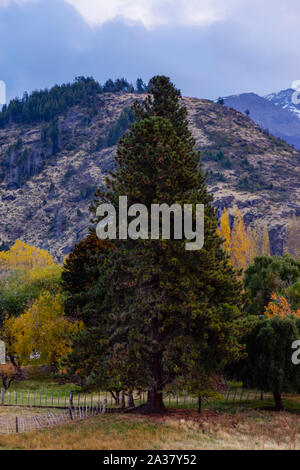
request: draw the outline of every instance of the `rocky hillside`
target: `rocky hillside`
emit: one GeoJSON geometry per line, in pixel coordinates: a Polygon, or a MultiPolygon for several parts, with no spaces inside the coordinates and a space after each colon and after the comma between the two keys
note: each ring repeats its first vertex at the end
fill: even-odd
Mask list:
{"type": "MultiPolygon", "coordinates": [[[[73,245],[86,234],[89,223],[89,206],[95,188],[103,183],[105,175],[113,166],[113,157],[118,136],[130,124],[132,117],[128,110],[135,99],[140,99],[142,95],[134,93],[108,93],[95,95],[92,103],[71,106],[50,122],[11,123],[0,129],[0,238],[4,246],[19,238],[27,242],[49,250],[57,260],[62,261],[73,245]]],[[[208,173],[208,184],[215,197],[215,204],[219,210],[237,205],[242,209],[247,225],[259,219],[269,224],[273,252],[281,253],[286,223],[294,211],[300,216],[300,154],[287,144],[264,131],[249,118],[236,111],[209,101],[192,98],[183,98],[189,112],[190,126],[203,157],[203,167],[208,173]]]]}

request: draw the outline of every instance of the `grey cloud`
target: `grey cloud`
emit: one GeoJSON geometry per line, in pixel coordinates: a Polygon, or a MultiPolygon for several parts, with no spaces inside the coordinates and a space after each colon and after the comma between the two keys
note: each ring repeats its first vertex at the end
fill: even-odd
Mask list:
{"type": "Polygon", "coordinates": [[[25,89],[29,91],[68,81],[79,75],[91,75],[102,82],[108,78],[125,77],[132,81],[140,75],[145,81],[155,74],[168,74],[185,95],[211,98],[249,91],[253,91],[261,94],[289,87],[292,81],[300,78],[299,26],[300,4],[295,0],[263,0],[241,0],[240,6],[231,17],[204,28],[188,26],[182,27],[170,25],[148,31],[141,25],[129,26],[120,21],[109,21],[100,28],[91,28],[73,7],[60,0],[42,0],[36,3],[14,4],[0,8],[0,78],[6,82],[9,97],[22,94],[25,89]]]}

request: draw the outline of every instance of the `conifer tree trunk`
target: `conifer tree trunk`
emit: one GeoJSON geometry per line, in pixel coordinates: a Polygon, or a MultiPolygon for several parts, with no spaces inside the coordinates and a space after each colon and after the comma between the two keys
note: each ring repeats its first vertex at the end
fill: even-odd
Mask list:
{"type": "Polygon", "coordinates": [[[201,413],[202,407],[202,399],[200,395],[198,398],[198,413],[201,413]]]}
{"type": "Polygon", "coordinates": [[[158,390],[158,388],[154,386],[148,393],[148,398],[146,406],[145,404],[144,413],[147,414],[161,414],[165,412],[166,410],[165,406],[163,402],[163,395],[162,390],[158,390]]]}
{"type": "Polygon", "coordinates": [[[133,392],[131,391],[129,391],[128,396],[128,404],[129,408],[136,406],[134,404],[133,392]]]}
{"type": "Polygon", "coordinates": [[[282,411],[284,410],[284,406],[283,406],[281,394],[277,392],[273,392],[274,399],[275,403],[275,410],[278,411],[282,411]]]}
{"type": "Polygon", "coordinates": [[[147,414],[160,414],[165,412],[166,410],[163,400],[163,372],[162,357],[162,353],[159,347],[160,343],[159,330],[159,320],[155,316],[151,321],[151,337],[153,348],[150,366],[153,383],[152,388],[148,392],[147,402],[145,406],[144,412],[147,414]]]}

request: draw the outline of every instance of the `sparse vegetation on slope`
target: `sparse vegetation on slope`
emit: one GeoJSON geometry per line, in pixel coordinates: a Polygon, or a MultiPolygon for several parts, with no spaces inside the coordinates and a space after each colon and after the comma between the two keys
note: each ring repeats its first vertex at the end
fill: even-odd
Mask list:
{"type": "MultiPolygon", "coordinates": [[[[11,244],[18,238],[49,250],[60,261],[86,233],[89,222],[88,203],[92,200],[94,188],[101,186],[105,175],[114,165],[115,142],[132,120],[129,110],[135,100],[142,98],[143,87],[133,93],[124,90],[117,92],[108,86],[105,93],[93,93],[87,103],[74,103],[60,111],[47,122],[9,123],[0,132],[0,244],[11,244]]],[[[299,154],[292,147],[259,128],[252,120],[238,112],[210,101],[193,98],[183,98],[188,110],[190,128],[203,157],[203,169],[208,172],[208,188],[214,190],[215,204],[220,211],[228,207],[231,213],[235,204],[241,209],[247,225],[263,218],[269,227],[272,252],[281,253],[283,249],[286,225],[295,210],[299,211],[300,204],[299,173],[299,154]]]]}

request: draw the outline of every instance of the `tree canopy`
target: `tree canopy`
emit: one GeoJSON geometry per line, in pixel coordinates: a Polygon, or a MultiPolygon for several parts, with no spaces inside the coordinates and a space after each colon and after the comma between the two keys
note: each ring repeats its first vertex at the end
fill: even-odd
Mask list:
{"type": "Polygon", "coordinates": [[[293,342],[299,339],[299,322],[294,315],[283,316],[277,315],[271,317],[265,316],[247,319],[248,329],[248,333],[244,336],[243,341],[246,345],[245,356],[240,362],[233,364],[232,368],[233,376],[238,379],[243,381],[243,385],[248,388],[255,388],[261,390],[273,392],[276,411],[283,410],[283,406],[281,394],[299,392],[300,388],[300,372],[299,367],[295,366],[292,361],[292,346],[293,342]]]}
{"type": "Polygon", "coordinates": [[[245,288],[249,296],[249,302],[247,308],[248,312],[255,315],[258,314],[263,314],[265,308],[271,299],[271,295],[275,292],[280,292],[296,283],[300,278],[300,260],[297,260],[286,254],[282,257],[278,256],[265,256],[257,257],[252,265],[248,267],[245,273],[245,288]]]}
{"type": "Polygon", "coordinates": [[[86,365],[90,376],[101,378],[105,371],[118,365],[123,388],[129,390],[133,387],[146,387],[149,391],[146,412],[155,412],[164,410],[162,398],[163,389],[180,376],[192,380],[201,375],[211,377],[229,357],[238,357],[241,348],[238,342],[239,330],[236,321],[240,316],[241,296],[241,285],[237,279],[236,274],[221,246],[222,242],[217,233],[217,221],[215,211],[212,206],[212,196],[207,193],[204,177],[201,170],[199,153],[194,150],[194,141],[188,129],[186,108],[182,104],[179,90],[175,89],[168,78],[157,76],[150,81],[151,95],[140,106],[137,102],[134,108],[136,121],[119,142],[116,157],[116,169],[107,182],[108,191],[97,191],[93,209],[101,202],[111,202],[117,208],[118,196],[127,196],[129,205],[139,202],[149,208],[152,203],[163,204],[205,204],[205,242],[202,250],[190,252],[185,251],[185,240],[141,240],[112,241],[116,249],[97,254],[99,273],[98,279],[90,288],[85,303],[77,309],[78,318],[88,318],[88,331],[80,333],[69,358],[69,366],[73,373],[77,363],[77,368],[84,369],[86,365]],[[88,338],[93,338],[95,347],[88,343],[88,338]],[[89,354],[99,351],[98,359],[89,354]]]}
{"type": "Polygon", "coordinates": [[[31,123],[44,121],[48,122],[53,120],[59,113],[64,112],[70,107],[79,104],[89,106],[93,104],[93,100],[98,94],[107,93],[127,92],[131,93],[135,92],[140,93],[146,92],[147,88],[142,79],[138,79],[136,83],[136,88],[124,78],[113,80],[109,79],[102,85],[100,84],[91,77],[85,77],[81,76],[76,78],[73,83],[58,85],[53,86],[50,90],[47,89],[38,91],[34,91],[29,95],[26,91],[22,99],[18,98],[12,99],[8,105],[4,105],[0,114],[0,128],[12,123],[31,123]]]}
{"type": "Polygon", "coordinates": [[[60,291],[60,287],[61,267],[55,263],[51,255],[46,251],[27,244],[21,241],[17,240],[10,249],[0,252],[0,324],[6,314],[10,317],[19,315],[24,312],[29,302],[38,298],[42,292],[46,291],[53,295],[60,291]]]}
{"type": "Polygon", "coordinates": [[[51,296],[50,292],[45,292],[27,308],[25,312],[17,317],[10,317],[5,318],[0,331],[1,338],[5,341],[7,349],[7,354],[16,365],[40,364],[52,366],[57,366],[61,358],[71,351],[72,337],[83,325],[78,322],[72,322],[66,318],[64,314],[63,303],[60,295],[51,296]]]}

